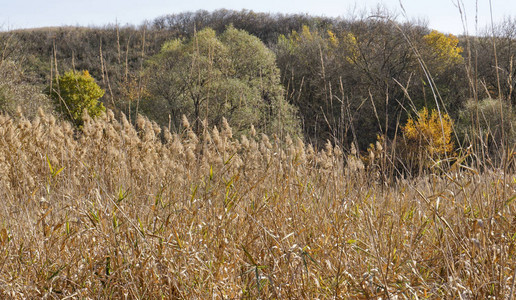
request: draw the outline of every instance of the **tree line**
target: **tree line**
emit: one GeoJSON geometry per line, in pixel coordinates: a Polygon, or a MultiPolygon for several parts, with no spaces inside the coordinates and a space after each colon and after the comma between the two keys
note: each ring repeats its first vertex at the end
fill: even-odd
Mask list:
{"type": "Polygon", "coordinates": [[[387,12],[351,19],[260,13],[249,11],[218,10],[213,12],[201,11],[162,16],[139,26],[121,26],[117,24],[94,28],[63,27],[8,31],[0,33],[0,106],[2,110],[14,112],[19,105],[30,116],[40,105],[66,118],[67,114],[59,102],[45,98],[51,85],[55,89],[61,77],[70,71],[88,71],[105,93],[100,99],[103,106],[127,115],[134,122],[137,114],[144,114],[161,126],[176,130],[180,127],[182,115],[186,115],[200,131],[204,125],[220,125],[225,117],[237,134],[244,133],[253,125],[259,131],[270,134],[298,136],[321,148],[328,141],[346,148],[352,144],[363,151],[377,140],[379,134],[391,140],[397,137],[406,123],[425,108],[449,115],[456,127],[454,139],[459,144],[474,135],[467,130],[473,125],[484,128],[488,147],[497,147],[496,137],[514,142],[514,108],[516,104],[513,59],[516,49],[516,22],[511,19],[504,20],[493,30],[479,36],[455,36],[432,30],[422,23],[394,21],[387,12]],[[31,100],[40,102],[36,106],[26,95],[38,95],[31,100]],[[505,114],[496,118],[492,110],[505,114]]]}

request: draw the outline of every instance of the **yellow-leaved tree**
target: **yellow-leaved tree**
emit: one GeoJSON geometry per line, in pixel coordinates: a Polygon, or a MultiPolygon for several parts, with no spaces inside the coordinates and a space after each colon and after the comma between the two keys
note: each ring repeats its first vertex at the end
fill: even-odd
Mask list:
{"type": "Polygon", "coordinates": [[[452,139],[453,127],[453,122],[448,114],[440,114],[437,110],[433,109],[430,113],[426,107],[418,112],[417,119],[409,118],[406,124],[402,129],[406,144],[405,151],[405,157],[412,167],[428,167],[432,160],[453,156],[454,148],[454,143],[452,139]]]}
{"type": "Polygon", "coordinates": [[[432,30],[429,34],[423,36],[423,40],[428,48],[429,56],[432,57],[435,63],[431,64],[434,66],[434,72],[441,73],[452,65],[458,64],[463,62],[463,58],[461,54],[463,51],[462,47],[458,46],[459,42],[458,38],[451,34],[446,35],[436,30],[432,30]]]}

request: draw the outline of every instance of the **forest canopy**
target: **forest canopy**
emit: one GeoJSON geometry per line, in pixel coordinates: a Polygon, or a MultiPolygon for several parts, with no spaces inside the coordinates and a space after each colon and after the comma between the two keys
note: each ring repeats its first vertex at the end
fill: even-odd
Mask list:
{"type": "Polygon", "coordinates": [[[150,96],[144,103],[144,112],[163,126],[168,123],[168,116],[174,121],[173,128],[178,129],[182,114],[195,123],[193,127],[198,127],[203,120],[207,120],[208,124],[220,125],[225,117],[237,132],[249,130],[252,124],[263,133],[285,132],[296,136],[300,132],[295,108],[285,101],[283,88],[280,83],[279,72],[275,62],[275,54],[257,38],[242,30],[230,26],[220,35],[210,28],[203,29],[188,39],[174,39],[166,42],[159,53],[149,59],[146,74],[150,96]]]}
{"type": "MultiPolygon", "coordinates": [[[[210,12],[198,11],[163,16],[137,27],[112,25],[94,28],[65,27],[11,31],[0,33],[0,46],[3,52],[1,72],[23,72],[24,90],[42,90],[56,82],[58,76],[72,70],[87,70],[105,92],[99,101],[107,108],[126,115],[132,124],[140,113],[172,131],[179,129],[184,114],[198,131],[205,120],[209,126],[220,126],[224,117],[237,132],[246,133],[252,124],[259,132],[297,135],[317,147],[322,147],[329,141],[346,149],[352,144],[362,152],[375,142],[379,133],[391,141],[402,134],[401,129],[411,116],[426,108],[430,111],[436,109],[449,116],[462,131],[454,136],[456,145],[461,146],[464,138],[473,136],[462,129],[468,126],[459,122],[470,118],[461,117],[460,113],[469,109],[467,105],[471,99],[499,99],[512,115],[516,99],[512,58],[516,53],[515,22],[508,18],[496,26],[495,35],[455,36],[436,31],[419,22],[398,22],[387,12],[379,12],[373,17],[364,16],[351,19],[261,13],[245,10],[241,11],[219,10],[210,12]],[[493,40],[496,44],[497,56],[493,54],[493,40]]],[[[17,94],[5,75],[0,83],[3,95],[0,102],[3,110],[13,112],[18,104],[34,115],[35,108],[24,101],[14,102],[17,94]]],[[[48,108],[48,100],[37,100],[48,108]]],[[[504,128],[513,128],[508,122],[504,128]]],[[[514,119],[508,116],[504,122],[514,119]]]]}

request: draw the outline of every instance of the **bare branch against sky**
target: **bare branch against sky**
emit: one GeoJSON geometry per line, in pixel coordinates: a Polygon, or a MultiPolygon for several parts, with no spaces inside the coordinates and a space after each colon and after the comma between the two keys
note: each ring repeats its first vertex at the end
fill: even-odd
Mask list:
{"type": "MultiPolygon", "coordinates": [[[[0,30],[53,26],[74,25],[87,26],[91,25],[100,26],[113,23],[139,25],[146,20],[150,20],[163,15],[203,9],[210,11],[222,8],[237,10],[247,9],[260,12],[281,13],[306,13],[312,15],[322,15],[332,17],[346,17],[358,11],[370,10],[380,5],[398,15],[398,21],[411,21],[417,19],[427,21],[430,28],[461,35],[464,31],[456,0],[435,0],[431,1],[409,0],[364,0],[360,1],[352,0],[322,0],[318,1],[300,0],[275,1],[271,0],[253,1],[246,0],[242,1],[230,0],[213,1],[209,0],[174,1],[158,0],[113,0],[107,1],[93,0],[89,1],[63,0],[51,0],[47,1],[31,0],[17,0],[4,3],[0,12],[0,30]]],[[[476,30],[475,20],[478,20],[478,28],[483,29],[490,23],[489,0],[464,1],[464,9],[468,22],[468,32],[474,34],[476,30]]],[[[516,12],[516,0],[495,0],[493,4],[493,17],[495,22],[509,16],[511,12],[516,12]]]]}

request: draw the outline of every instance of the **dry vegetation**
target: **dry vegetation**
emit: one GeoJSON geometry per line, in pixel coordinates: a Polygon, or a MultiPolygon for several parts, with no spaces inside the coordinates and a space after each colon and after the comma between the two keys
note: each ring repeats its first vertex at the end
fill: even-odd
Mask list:
{"type": "Polygon", "coordinates": [[[196,136],[185,119],[182,134],[172,135],[142,117],[137,120],[137,130],[122,117],[119,123],[110,111],[96,122],[88,118],[79,134],[70,125],[42,112],[32,121],[0,115],[0,292],[1,298],[117,298],[121,299],[298,298],[312,299],[345,298],[422,299],[450,298],[461,299],[511,298],[515,290],[516,174],[515,170],[480,172],[457,163],[448,171],[407,180],[399,178],[389,185],[377,179],[378,166],[363,166],[357,157],[330,145],[320,152],[298,140],[271,138],[253,135],[235,138],[227,125],[220,130],[204,128],[204,135],[196,136]]]}

